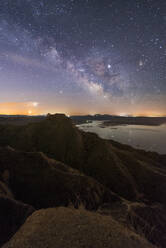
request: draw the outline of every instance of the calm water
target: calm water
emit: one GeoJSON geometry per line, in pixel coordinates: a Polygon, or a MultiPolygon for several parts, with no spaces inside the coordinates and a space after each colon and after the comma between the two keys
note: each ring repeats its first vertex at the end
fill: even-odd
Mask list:
{"type": "Polygon", "coordinates": [[[78,129],[79,128],[87,132],[93,132],[97,134],[102,138],[106,139],[110,139],[126,144],[130,145],[134,147],[151,151],[155,151],[162,154],[166,154],[166,124],[159,126],[153,126],[131,125],[124,125],[104,127],[105,128],[99,127],[102,123],[102,121],[92,121],[94,122],[90,123],[78,125],[78,129]]]}

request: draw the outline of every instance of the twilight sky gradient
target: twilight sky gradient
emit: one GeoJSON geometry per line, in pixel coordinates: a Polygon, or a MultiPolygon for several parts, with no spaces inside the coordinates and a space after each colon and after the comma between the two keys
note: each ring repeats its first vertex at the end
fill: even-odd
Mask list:
{"type": "Polygon", "coordinates": [[[98,113],[143,115],[154,116],[166,115],[166,1],[160,0],[64,0],[0,0],[0,114],[41,114],[59,112],[64,112],[68,114],[93,114],[98,113]]]}

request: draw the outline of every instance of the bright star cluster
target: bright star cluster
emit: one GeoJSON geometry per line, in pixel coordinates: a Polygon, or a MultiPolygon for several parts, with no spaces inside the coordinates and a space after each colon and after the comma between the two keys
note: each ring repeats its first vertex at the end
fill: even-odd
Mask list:
{"type": "Polygon", "coordinates": [[[64,112],[68,114],[85,114],[100,113],[119,114],[124,112],[128,114],[135,115],[154,113],[154,115],[166,115],[166,31],[166,3],[162,0],[138,0],[134,1],[130,0],[125,1],[119,0],[64,0],[60,1],[56,0],[0,0],[0,110],[0,114],[8,113],[19,114],[44,114],[48,112],[64,112]]]}

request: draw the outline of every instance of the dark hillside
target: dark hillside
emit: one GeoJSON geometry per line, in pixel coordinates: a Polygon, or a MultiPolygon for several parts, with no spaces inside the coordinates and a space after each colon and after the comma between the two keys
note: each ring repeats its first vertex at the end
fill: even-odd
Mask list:
{"type": "Polygon", "coordinates": [[[152,201],[157,200],[165,204],[166,202],[165,195],[166,183],[165,176],[166,172],[165,167],[165,156],[163,156],[134,149],[128,146],[123,146],[116,142],[107,141],[100,138],[97,135],[80,131],[74,126],[71,120],[64,115],[57,114],[55,115],[50,115],[44,120],[40,122],[28,124],[24,126],[15,126],[11,125],[5,126],[0,126],[0,131],[1,135],[0,140],[0,145],[4,147],[8,145],[16,149],[24,151],[43,152],[48,156],[62,162],[66,163],[72,167],[80,170],[87,175],[93,177],[116,193],[129,200],[138,199],[142,196],[152,201]]]}
{"type": "MultiPolygon", "coordinates": [[[[43,120],[39,122],[22,125],[0,125],[0,178],[1,182],[0,186],[0,190],[3,194],[7,194],[9,200],[2,201],[8,205],[11,201],[12,206],[22,206],[22,202],[31,205],[37,209],[62,206],[72,206],[77,209],[82,205],[86,209],[98,211],[103,215],[108,215],[122,225],[122,231],[133,232],[142,237],[146,237],[150,242],[164,248],[166,232],[166,217],[165,213],[166,205],[166,171],[165,167],[166,157],[158,154],[135,149],[129,146],[120,144],[118,142],[105,140],[100,138],[95,134],[83,132],[77,129],[70,119],[63,115],[58,114],[56,115],[49,115],[43,120]],[[18,202],[14,202],[14,197],[18,202]]],[[[21,220],[16,227],[13,232],[7,232],[5,240],[19,228],[21,220]]],[[[10,210],[9,221],[13,214],[15,210],[10,210]]],[[[1,209],[3,215],[5,209],[1,209]]],[[[110,242],[114,242],[113,236],[110,242]]],[[[132,247],[132,241],[129,247],[132,247]]],[[[25,220],[23,215],[22,219],[25,220]]]]}

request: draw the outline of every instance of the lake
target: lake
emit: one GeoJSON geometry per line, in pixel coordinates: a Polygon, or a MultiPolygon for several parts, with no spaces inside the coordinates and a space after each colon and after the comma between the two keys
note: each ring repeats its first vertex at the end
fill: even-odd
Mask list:
{"type": "Polygon", "coordinates": [[[93,121],[92,123],[88,123],[79,125],[77,125],[78,128],[85,131],[86,132],[91,132],[95,133],[99,135],[99,137],[106,139],[110,139],[126,144],[133,146],[133,147],[143,149],[149,151],[155,151],[161,154],[166,154],[166,124],[164,124],[159,126],[155,126],[133,125],[119,125],[115,126],[101,127],[101,126],[103,122],[101,121],[93,121]]]}

